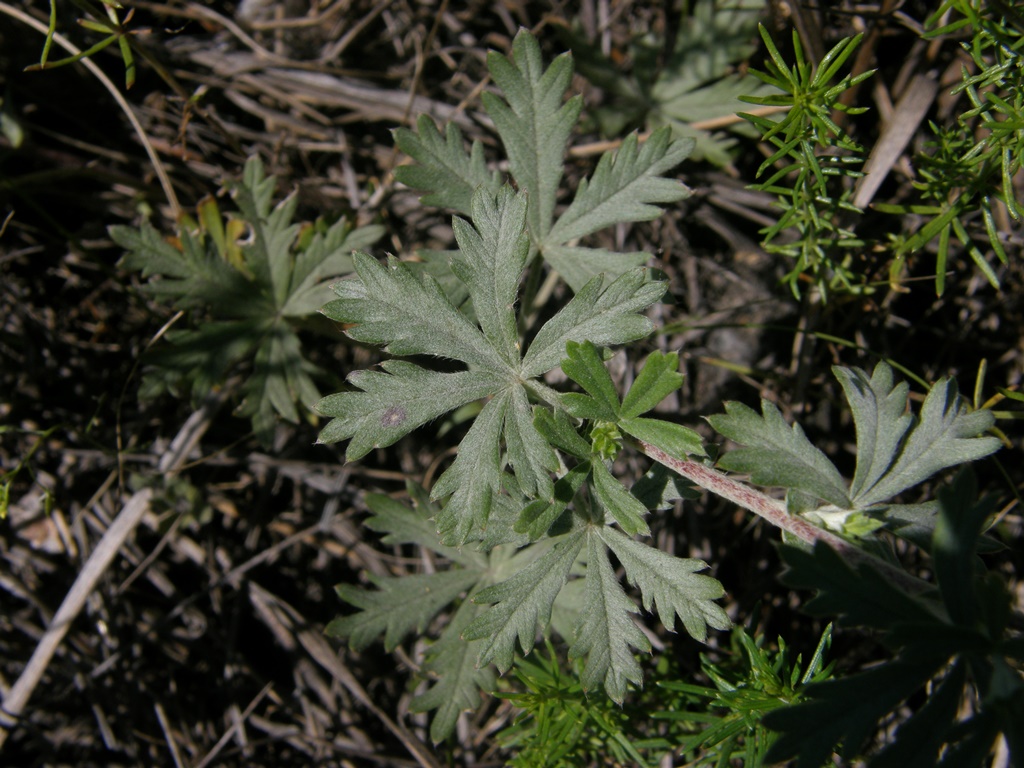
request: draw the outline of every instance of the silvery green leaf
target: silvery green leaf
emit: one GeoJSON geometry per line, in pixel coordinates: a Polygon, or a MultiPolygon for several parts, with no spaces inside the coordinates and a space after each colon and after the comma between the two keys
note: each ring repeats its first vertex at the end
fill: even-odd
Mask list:
{"type": "Polygon", "coordinates": [[[485,640],[478,664],[482,665],[493,662],[502,673],[511,667],[517,641],[523,652],[529,652],[534,646],[538,625],[545,626],[550,617],[553,602],[565,583],[572,565],[583,546],[585,535],[584,531],[578,530],[559,538],[549,551],[507,580],[479,592],[473,599],[479,603],[492,603],[491,607],[469,625],[463,633],[463,640],[485,640]]]}
{"type": "Polygon", "coordinates": [[[651,253],[643,252],[620,253],[606,249],[548,243],[544,246],[542,255],[547,262],[566,282],[575,292],[580,290],[590,281],[601,274],[609,282],[634,269],[645,265],[652,257],[651,253]]]}
{"type": "Polygon", "coordinates": [[[636,605],[625,593],[609,561],[606,547],[598,535],[591,533],[588,537],[588,550],[583,607],[569,651],[570,658],[586,657],[581,681],[585,690],[591,690],[603,685],[609,697],[621,705],[629,682],[640,687],[642,683],[642,671],[632,649],[649,652],[651,648],[649,640],[632,619],[632,615],[640,612],[636,605]]]}
{"type": "Polygon", "coordinates": [[[460,444],[459,452],[454,463],[444,472],[433,487],[431,495],[434,500],[451,497],[437,517],[437,528],[443,543],[453,546],[460,546],[467,541],[473,532],[486,529],[495,497],[500,493],[502,469],[500,439],[510,396],[506,390],[487,403],[460,444]]]}
{"type": "Polygon", "coordinates": [[[600,536],[617,557],[630,581],[640,589],[645,610],[650,610],[654,606],[663,625],[670,630],[674,630],[676,615],[680,618],[686,631],[693,637],[702,642],[706,640],[708,627],[721,630],[729,629],[731,622],[723,609],[714,601],[724,595],[724,588],[713,578],[697,573],[707,568],[707,564],[700,560],[676,557],[660,550],[635,541],[614,528],[605,527],[600,530],[600,536]]]}
{"type": "Polygon", "coordinates": [[[461,638],[461,633],[484,609],[467,599],[462,603],[438,640],[428,650],[420,671],[433,677],[433,684],[424,692],[414,697],[410,704],[410,710],[416,712],[437,710],[431,721],[430,734],[432,741],[436,744],[444,740],[454,731],[458,717],[462,712],[477,709],[481,701],[481,692],[491,692],[496,686],[496,677],[493,667],[489,665],[478,666],[476,662],[484,641],[467,642],[461,638]]]}
{"type": "Polygon", "coordinates": [[[394,355],[423,354],[458,360],[500,372],[508,366],[475,325],[453,306],[443,291],[429,275],[416,276],[407,266],[391,258],[386,266],[366,254],[356,253],[354,260],[359,279],[342,281],[333,287],[339,298],[322,307],[323,314],[339,322],[356,324],[346,332],[357,341],[384,345],[394,355]]]}
{"type": "MultiPolygon", "coordinates": [[[[981,436],[994,422],[994,416],[987,410],[971,411],[959,395],[955,380],[941,379],[931,387],[916,420],[898,447],[893,445],[892,436],[878,441],[883,452],[875,461],[884,460],[884,451],[890,451],[889,464],[884,474],[870,486],[865,486],[856,499],[857,505],[866,506],[884,501],[917,484],[943,469],[983,458],[999,449],[1001,443],[995,436],[981,436]]],[[[883,417],[871,401],[862,400],[851,401],[851,407],[860,409],[860,419],[857,423],[859,444],[861,422],[870,427],[876,420],[884,437],[889,427],[881,421],[883,417]]],[[[851,374],[846,374],[847,381],[851,381],[851,374]]],[[[884,372],[880,377],[884,384],[884,372]]]]}
{"type": "Polygon", "coordinates": [[[386,650],[393,650],[410,632],[422,633],[435,616],[479,580],[480,573],[472,570],[454,569],[430,574],[414,574],[397,577],[370,577],[378,590],[367,590],[343,584],[336,587],[337,594],[346,602],[360,609],[358,613],[338,618],[329,623],[325,631],[329,635],[347,640],[352,649],[361,650],[367,647],[383,633],[386,650]]]}
{"type": "Polygon", "coordinates": [[[428,192],[420,199],[424,204],[453,209],[465,215],[470,215],[472,194],[480,188],[495,193],[500,185],[498,173],[487,169],[481,144],[475,140],[469,153],[465,151],[462,134],[456,125],[448,123],[443,138],[432,120],[428,115],[421,115],[417,121],[417,133],[403,127],[394,130],[395,146],[415,160],[416,164],[398,166],[393,174],[398,181],[414,189],[428,192]]]}
{"type": "Polygon", "coordinates": [[[655,203],[678,202],[692,193],[681,181],[662,177],[664,173],[677,165],[691,153],[693,140],[671,141],[668,128],[654,132],[643,145],[639,145],[636,133],[627,137],[618,152],[603,155],[591,179],[580,182],[573,201],[551,230],[543,242],[562,244],[621,222],[643,221],[656,218],[663,212],[655,203]]]}
{"type": "Polygon", "coordinates": [[[891,366],[879,362],[870,378],[862,369],[834,366],[833,371],[843,388],[855,422],[857,443],[857,465],[850,493],[859,506],[865,505],[862,500],[888,471],[903,439],[913,422],[913,417],[907,410],[908,385],[904,382],[894,386],[891,366]]]}
{"type": "MultiPolygon", "coordinates": [[[[412,544],[431,550],[467,568],[475,568],[481,571],[486,567],[486,559],[482,554],[470,549],[445,546],[439,542],[438,532],[430,516],[436,512],[435,505],[418,503],[415,509],[407,504],[383,494],[369,493],[363,498],[372,515],[363,522],[367,528],[385,534],[381,539],[382,543],[391,545],[412,544]]],[[[422,490],[417,489],[416,494],[423,494],[422,490]]],[[[411,482],[406,486],[412,490],[411,482]]]]}
{"type": "Polygon", "coordinates": [[[488,54],[488,70],[508,102],[489,92],[483,93],[483,102],[500,135],[507,154],[511,173],[529,200],[528,220],[531,237],[538,242],[544,240],[551,226],[563,165],[566,144],[582,107],[581,97],[575,96],[563,104],[563,98],[571,80],[573,68],[571,56],[567,54],[558,57],[545,69],[538,43],[528,31],[522,29],[515,37],[510,59],[494,51],[488,54]]]}
{"type": "Polygon", "coordinates": [[[328,443],[352,438],[345,454],[348,460],[357,460],[375,448],[390,445],[416,428],[470,401],[484,397],[496,391],[503,382],[487,371],[468,371],[452,373],[434,372],[406,362],[392,360],[382,363],[383,373],[366,370],[353,372],[348,378],[349,382],[360,390],[333,394],[322,399],[316,406],[317,413],[334,417],[320,433],[318,443],[328,443]]]}
{"type": "Polygon", "coordinates": [[[473,225],[457,217],[453,221],[453,227],[460,250],[452,256],[451,269],[469,288],[474,310],[484,335],[510,367],[517,366],[520,356],[515,311],[520,279],[529,253],[529,240],[525,232],[526,200],[506,186],[495,196],[483,190],[476,191],[472,199],[473,225]]]}
{"type": "Polygon", "coordinates": [[[708,417],[708,421],[717,432],[744,446],[729,452],[718,463],[725,469],[750,474],[753,483],[797,489],[813,494],[818,498],[845,509],[851,506],[845,483],[838,471],[827,457],[807,439],[799,425],[788,426],[776,406],[766,400],[762,400],[762,416],[743,404],[735,402],[726,403],[726,413],[708,417]]]}
{"type": "Polygon", "coordinates": [[[531,344],[523,360],[520,372],[523,377],[531,378],[539,376],[559,365],[564,356],[567,341],[589,341],[598,346],[606,346],[624,343],[647,335],[653,328],[651,321],[639,313],[664,295],[666,284],[660,281],[648,281],[645,270],[636,269],[621,276],[605,288],[600,278],[594,278],[575,295],[572,300],[543,326],[531,344]]]}
{"type": "Polygon", "coordinates": [[[558,459],[550,446],[537,430],[533,422],[533,412],[523,387],[511,387],[509,405],[506,411],[504,432],[509,462],[522,489],[529,497],[550,499],[553,491],[552,473],[558,469],[558,459]]]}

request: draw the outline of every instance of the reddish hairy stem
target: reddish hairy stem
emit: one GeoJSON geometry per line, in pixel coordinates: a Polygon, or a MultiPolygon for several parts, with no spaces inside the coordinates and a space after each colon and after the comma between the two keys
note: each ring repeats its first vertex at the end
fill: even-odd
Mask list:
{"type": "Polygon", "coordinates": [[[783,502],[770,497],[723,473],[696,461],[675,458],[654,445],[638,440],[637,444],[646,455],[703,488],[756,514],[775,526],[813,546],[820,541],[832,548],[851,565],[866,564],[882,572],[909,593],[919,593],[931,587],[927,583],[851,544],[839,536],[812,523],[805,518],[788,512],[783,502]]]}

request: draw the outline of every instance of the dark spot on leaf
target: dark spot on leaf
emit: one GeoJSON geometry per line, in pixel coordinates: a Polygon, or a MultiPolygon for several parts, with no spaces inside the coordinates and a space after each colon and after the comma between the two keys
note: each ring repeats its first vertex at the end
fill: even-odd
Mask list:
{"type": "Polygon", "coordinates": [[[399,426],[406,420],[407,416],[405,409],[400,406],[392,406],[385,410],[380,419],[381,426],[385,428],[399,426]]]}

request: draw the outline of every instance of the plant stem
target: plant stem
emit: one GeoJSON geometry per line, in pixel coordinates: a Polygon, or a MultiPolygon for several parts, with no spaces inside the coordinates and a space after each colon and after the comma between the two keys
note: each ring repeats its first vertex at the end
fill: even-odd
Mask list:
{"type": "Polygon", "coordinates": [[[772,498],[749,486],[699,462],[675,458],[659,448],[641,440],[636,440],[638,446],[646,455],[703,488],[756,514],[773,525],[787,532],[813,547],[820,541],[839,553],[850,565],[866,565],[880,571],[908,593],[918,594],[930,589],[932,585],[883,560],[853,545],[841,537],[814,524],[803,517],[789,513],[782,501],[772,498]]]}

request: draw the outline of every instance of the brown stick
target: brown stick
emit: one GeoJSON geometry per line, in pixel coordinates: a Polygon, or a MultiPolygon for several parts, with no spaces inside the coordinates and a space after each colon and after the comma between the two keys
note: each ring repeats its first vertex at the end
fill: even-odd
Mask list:
{"type": "MultiPolygon", "coordinates": [[[[11,728],[15,726],[56,651],[90,595],[129,535],[137,526],[148,509],[153,490],[146,488],[132,495],[102,537],[83,567],[22,672],[3,700],[0,710],[0,749],[2,749],[11,728]]],[[[182,466],[191,450],[206,431],[223,398],[215,395],[189,417],[159,462],[159,469],[162,474],[172,473],[182,466]]]]}

